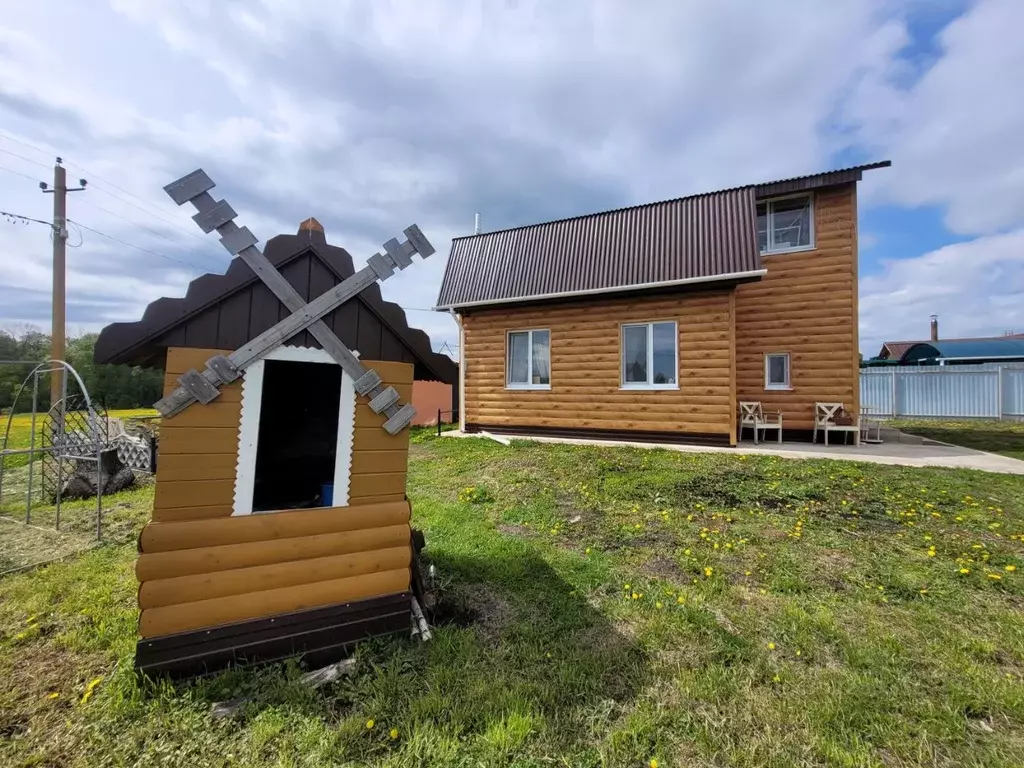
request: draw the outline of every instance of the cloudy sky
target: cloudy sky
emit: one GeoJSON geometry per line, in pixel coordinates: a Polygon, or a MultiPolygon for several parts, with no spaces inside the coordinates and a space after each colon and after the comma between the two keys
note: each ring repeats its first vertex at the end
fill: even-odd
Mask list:
{"type": "MultiPolygon", "coordinates": [[[[601,2],[529,0],[366,2],[315,0],[0,0],[0,210],[48,219],[52,200],[37,189],[59,152],[74,179],[85,176],[90,188],[69,198],[71,227],[67,317],[72,331],[95,330],[114,320],[137,320],[145,304],[161,295],[182,295],[190,278],[226,267],[227,255],[164,196],[161,186],[201,165],[262,241],[312,215],[323,221],[330,241],[347,248],[359,262],[414,220],[433,241],[439,254],[387,282],[382,290],[440,345],[458,341],[449,318],[420,310],[433,306],[451,237],[471,232],[475,210],[489,230],[885,158],[894,167],[867,174],[860,193],[862,351],[873,355],[882,339],[922,337],[931,313],[939,313],[944,336],[1024,330],[1024,104],[1022,98],[1024,3],[1019,0],[775,0],[601,2]]],[[[50,244],[45,226],[8,224],[0,217],[0,325],[48,325],[50,244]]]]}

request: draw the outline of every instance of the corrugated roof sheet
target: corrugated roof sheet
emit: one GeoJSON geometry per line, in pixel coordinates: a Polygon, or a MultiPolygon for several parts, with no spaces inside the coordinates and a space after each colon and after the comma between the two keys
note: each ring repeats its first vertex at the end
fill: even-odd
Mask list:
{"type": "Polygon", "coordinates": [[[439,307],[460,306],[482,302],[506,302],[593,291],[610,291],[645,285],[699,279],[722,275],[753,272],[761,268],[756,231],[754,189],[749,187],[462,238],[454,241],[437,303],[439,307]]]}
{"type": "Polygon", "coordinates": [[[965,358],[981,358],[1024,357],[1024,339],[1009,337],[984,339],[967,339],[930,341],[915,345],[907,354],[907,359],[918,359],[936,357],[948,359],[965,358]]]}
{"type": "Polygon", "coordinates": [[[454,239],[436,306],[441,309],[539,300],[592,293],[623,291],[690,282],[756,277],[762,268],[756,233],[756,198],[858,180],[862,171],[889,165],[888,161],[759,185],[753,185],[454,239]]]}
{"type": "MultiPolygon", "coordinates": [[[[927,345],[933,343],[927,340],[920,340],[916,341],[884,341],[878,357],[899,360],[905,355],[907,351],[916,345],[927,345]]],[[[1024,339],[1024,333],[1019,334],[1009,334],[997,337],[977,337],[944,339],[940,342],[975,342],[992,340],[1015,339],[1024,339]]]]}

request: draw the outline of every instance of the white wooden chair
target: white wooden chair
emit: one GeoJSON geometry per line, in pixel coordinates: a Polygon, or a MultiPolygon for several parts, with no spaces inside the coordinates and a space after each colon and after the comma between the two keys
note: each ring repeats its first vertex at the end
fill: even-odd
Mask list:
{"type": "Polygon", "coordinates": [[[846,444],[847,437],[851,432],[854,436],[855,445],[860,445],[860,433],[859,418],[854,418],[852,425],[840,425],[835,422],[837,415],[844,410],[843,403],[831,403],[815,402],[815,416],[812,442],[816,443],[818,431],[822,430],[824,434],[824,444],[828,447],[828,432],[842,432],[844,436],[844,444],[846,444]]]}
{"type": "Polygon", "coordinates": [[[757,401],[748,402],[740,401],[740,413],[739,436],[741,440],[744,427],[751,427],[754,432],[754,443],[758,445],[758,430],[761,430],[762,438],[767,430],[772,429],[777,430],[777,443],[782,444],[782,427],[783,417],[781,411],[777,415],[776,419],[770,421],[765,418],[761,403],[757,401]]]}

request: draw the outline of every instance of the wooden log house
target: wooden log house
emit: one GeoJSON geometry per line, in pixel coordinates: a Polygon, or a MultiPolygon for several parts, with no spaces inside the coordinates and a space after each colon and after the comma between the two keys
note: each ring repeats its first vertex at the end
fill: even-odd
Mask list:
{"type": "Polygon", "coordinates": [[[436,309],[455,313],[461,328],[461,427],[464,431],[686,443],[737,445],[739,401],[760,401],[767,412],[783,414],[786,439],[811,439],[816,401],[840,402],[854,415],[860,410],[857,297],[857,184],[864,171],[891,165],[888,161],[458,238],[454,239],[436,309]]]}
{"type": "Polygon", "coordinates": [[[209,391],[201,376],[215,381],[215,396],[207,402],[195,402],[163,419],[160,429],[153,519],[141,532],[137,567],[140,615],[136,666],[149,673],[194,674],[242,661],[275,659],[300,653],[317,662],[333,659],[359,638],[410,629],[412,542],[406,484],[409,429],[382,429],[401,404],[411,402],[414,380],[457,383],[457,366],[446,356],[433,353],[426,333],[410,328],[400,307],[384,301],[375,282],[240,370],[232,381],[217,381],[211,372],[216,361],[232,361],[240,351],[357,273],[347,251],[328,244],[319,222],[309,218],[295,235],[279,235],[267,243],[261,262],[235,257],[225,275],[208,274],[193,280],[183,298],[161,298],[149,305],[140,322],[112,324],[103,330],[95,347],[95,361],[165,368],[165,406],[177,396],[188,400],[209,391]],[[342,345],[381,380],[375,391],[360,395],[359,384],[336,359],[342,345]],[[265,263],[291,287],[267,282],[265,263]],[[398,397],[386,410],[371,396],[392,397],[398,397]],[[277,295],[290,296],[291,308],[277,295]]]}

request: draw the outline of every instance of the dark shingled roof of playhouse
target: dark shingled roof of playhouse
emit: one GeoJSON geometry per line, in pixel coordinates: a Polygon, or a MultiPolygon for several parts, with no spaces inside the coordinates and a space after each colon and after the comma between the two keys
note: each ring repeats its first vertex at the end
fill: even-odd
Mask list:
{"type": "MultiPolygon", "coordinates": [[[[184,298],[160,298],[150,304],[139,322],[111,324],[102,330],[95,346],[95,362],[162,367],[166,352],[169,346],[235,350],[291,314],[240,258],[234,257],[225,274],[205,274],[190,282],[184,298]]],[[[458,377],[458,367],[448,356],[433,352],[427,333],[409,326],[404,311],[396,304],[382,300],[379,284],[374,283],[322,319],[340,340],[366,360],[388,360],[413,363],[417,380],[436,380],[456,385],[458,377]]],[[[307,303],[355,273],[352,257],[345,249],[328,244],[320,223],[312,219],[303,222],[296,235],[279,235],[266,243],[263,253],[307,303]]],[[[285,341],[290,346],[321,347],[306,330],[285,341]]]]}

